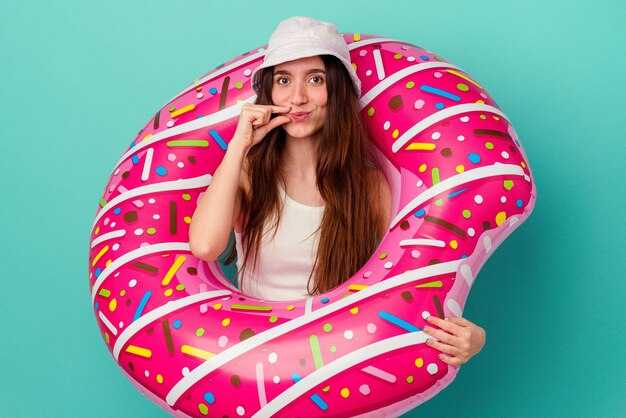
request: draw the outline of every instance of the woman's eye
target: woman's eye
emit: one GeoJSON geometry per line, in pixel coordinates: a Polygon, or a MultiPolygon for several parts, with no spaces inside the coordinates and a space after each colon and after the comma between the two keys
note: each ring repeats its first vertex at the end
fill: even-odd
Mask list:
{"type": "Polygon", "coordinates": [[[314,76],[309,80],[314,84],[322,84],[324,81],[324,79],[320,76],[314,76]]]}
{"type": "Polygon", "coordinates": [[[276,79],[277,84],[281,85],[285,85],[289,82],[287,78],[281,77],[276,79]]]}

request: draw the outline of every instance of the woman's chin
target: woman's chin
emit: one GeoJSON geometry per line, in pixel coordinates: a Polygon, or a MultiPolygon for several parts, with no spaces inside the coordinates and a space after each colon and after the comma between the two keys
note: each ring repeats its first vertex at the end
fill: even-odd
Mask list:
{"type": "Polygon", "coordinates": [[[286,133],[288,138],[300,139],[313,137],[319,134],[322,128],[316,128],[304,123],[293,122],[282,126],[286,133]]]}

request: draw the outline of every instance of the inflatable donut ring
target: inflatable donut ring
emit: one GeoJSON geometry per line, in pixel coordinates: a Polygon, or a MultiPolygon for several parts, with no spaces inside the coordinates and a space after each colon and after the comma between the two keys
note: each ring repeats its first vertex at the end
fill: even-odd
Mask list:
{"type": "Polygon", "coordinates": [[[385,170],[392,189],[393,211],[388,231],[370,260],[352,277],[333,291],[300,300],[285,302],[258,300],[244,295],[227,281],[218,264],[197,260],[188,249],[188,227],[198,199],[209,184],[235,130],[242,103],[254,101],[249,74],[263,60],[264,48],[245,54],[201,77],[162,108],[137,135],[116,165],[100,201],[91,236],[89,265],[92,305],[105,342],[122,371],[148,397],[174,416],[265,417],[399,415],[434,396],[451,382],[458,370],[437,359],[439,352],[426,345],[423,330],[428,315],[460,317],[470,288],[480,268],[501,242],[530,215],[537,195],[525,154],[509,120],[482,86],[464,71],[427,50],[396,40],[356,34],[344,34],[364,90],[360,102],[365,123],[386,163],[385,170]]]}

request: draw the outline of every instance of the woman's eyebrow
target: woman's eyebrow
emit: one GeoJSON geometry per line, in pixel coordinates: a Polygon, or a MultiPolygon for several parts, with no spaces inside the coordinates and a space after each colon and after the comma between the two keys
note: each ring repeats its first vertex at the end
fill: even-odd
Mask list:
{"type": "MultiPolygon", "coordinates": [[[[306,74],[319,73],[325,74],[326,73],[325,70],[321,69],[311,69],[307,70],[306,74]]],[[[273,75],[275,76],[278,75],[291,75],[291,73],[289,71],[285,70],[277,70],[279,71],[275,71],[273,75]]]]}

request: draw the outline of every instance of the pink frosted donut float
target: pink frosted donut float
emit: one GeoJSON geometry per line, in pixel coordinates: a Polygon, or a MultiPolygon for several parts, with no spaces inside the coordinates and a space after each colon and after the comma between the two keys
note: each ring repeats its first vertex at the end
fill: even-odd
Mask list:
{"type": "Polygon", "coordinates": [[[397,416],[432,397],[452,381],[458,371],[437,359],[438,352],[425,344],[427,336],[421,331],[428,315],[460,317],[476,274],[498,245],[531,214],[537,194],[523,149],[509,120],[482,86],[456,66],[419,47],[395,40],[357,34],[344,34],[364,92],[360,102],[367,127],[386,163],[384,168],[392,188],[393,212],[388,231],[371,259],[347,282],[327,293],[291,302],[263,301],[243,295],[226,280],[218,265],[197,260],[188,249],[188,226],[198,200],[223,157],[243,103],[255,99],[250,83],[250,73],[263,59],[264,49],[255,50],[228,62],[199,79],[159,110],[132,142],[115,167],[101,199],[92,229],[89,264],[91,295],[96,318],[106,344],[121,369],[139,390],[174,416],[284,417],[313,416],[397,416]]]}

